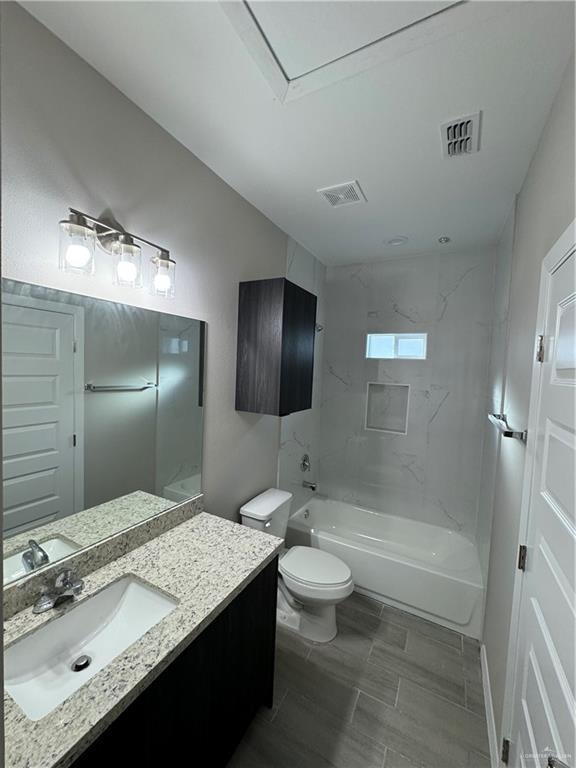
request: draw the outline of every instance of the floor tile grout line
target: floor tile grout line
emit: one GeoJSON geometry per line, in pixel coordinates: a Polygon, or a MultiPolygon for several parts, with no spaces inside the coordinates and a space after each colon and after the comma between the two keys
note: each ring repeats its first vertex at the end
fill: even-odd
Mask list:
{"type": "MultiPolygon", "coordinates": [[[[392,709],[391,705],[386,702],[384,702],[376,697],[363,691],[362,690],[362,694],[373,701],[377,702],[378,704],[382,704],[386,707],[392,709]]],[[[466,751],[470,752],[474,752],[484,756],[489,754],[481,751],[481,750],[465,747],[466,751]]],[[[389,748],[387,744],[375,737],[371,737],[379,743],[383,747],[387,749],[389,748]]],[[[468,714],[475,715],[475,713],[465,710],[468,714]]],[[[398,710],[401,715],[403,715],[402,710],[398,710]]],[[[481,720],[485,719],[477,716],[476,717],[481,720]]]]}
{"type": "Polygon", "coordinates": [[[274,714],[270,720],[270,722],[273,722],[276,718],[279,713],[282,706],[287,696],[288,692],[288,686],[287,686],[282,695],[280,700],[277,705],[274,714]]]}
{"type": "Polygon", "coordinates": [[[416,686],[426,692],[435,696],[440,699],[444,702],[452,705],[481,720],[485,720],[484,717],[469,709],[464,705],[458,703],[446,698],[440,694],[430,690],[424,686],[409,679],[405,677],[399,676],[399,687],[402,680],[416,686]]]}
{"type": "Polygon", "coordinates": [[[396,709],[398,709],[398,702],[400,689],[400,685],[401,679],[399,675],[398,679],[398,683],[396,689],[396,694],[395,698],[394,707],[396,709]]]}
{"type": "Polygon", "coordinates": [[[385,603],[381,603],[381,607],[378,614],[373,614],[355,606],[354,609],[366,615],[373,616],[408,632],[412,631],[425,638],[443,647],[447,647],[464,657],[464,635],[441,625],[389,605],[385,603]],[[383,615],[386,608],[405,614],[408,618],[408,622],[412,625],[417,622],[420,622],[431,627],[443,629],[457,636],[459,641],[459,648],[443,640],[433,637],[418,630],[417,626],[405,626],[396,622],[393,617],[389,619],[384,619],[383,615]]]}
{"type": "Polygon", "coordinates": [[[448,698],[427,686],[412,679],[406,675],[401,675],[395,670],[391,666],[387,666],[375,664],[378,668],[397,674],[400,680],[404,679],[404,680],[417,686],[426,692],[438,697],[444,701],[460,707],[466,708],[463,704],[448,698]]]}
{"type": "MultiPolygon", "coordinates": [[[[412,627],[410,631],[431,642],[440,647],[449,649],[459,656],[459,657],[464,658],[463,655],[462,650],[457,648],[456,647],[436,638],[431,637],[428,635],[424,634],[417,629],[412,627]]],[[[463,637],[460,635],[460,639],[463,637]]]]}
{"type": "Polygon", "coordinates": [[[434,696],[446,703],[451,704],[462,709],[467,709],[464,705],[446,697],[436,691],[432,690],[426,686],[411,679],[406,676],[399,675],[399,687],[402,680],[416,686],[421,689],[425,692],[434,696]]]}
{"type": "MultiPolygon", "coordinates": [[[[365,663],[370,663],[379,668],[394,672],[404,679],[417,685],[423,689],[438,696],[444,700],[455,704],[461,706],[458,702],[454,702],[436,691],[421,683],[416,682],[406,675],[400,675],[391,662],[377,662],[372,658],[373,645],[365,663]]],[[[462,673],[462,679],[457,681],[441,678],[443,681],[456,687],[460,686],[461,682],[465,700],[466,695],[465,688],[466,679],[462,673]]],[[[412,659],[405,649],[399,649],[395,646],[389,646],[401,651],[405,656],[407,661],[417,663],[413,656],[412,659]]],[[[434,672],[430,670],[425,670],[432,675],[434,672]]]]}
{"type": "MultiPolygon", "coordinates": [[[[300,744],[306,748],[308,752],[324,761],[326,768],[337,768],[331,760],[330,760],[314,747],[306,744],[300,740],[300,744]]],[[[276,728],[281,731],[289,738],[294,735],[287,729],[287,727],[281,724],[276,724],[276,728]]]]}
{"type": "Polygon", "coordinates": [[[411,621],[420,622],[434,628],[444,630],[460,637],[462,637],[462,633],[459,632],[436,622],[421,617],[416,614],[401,609],[387,603],[382,603],[382,612],[387,608],[394,612],[396,612],[405,615],[411,621]]]}
{"type": "Polygon", "coordinates": [[[356,696],[354,704],[351,710],[348,722],[351,724],[353,723],[354,715],[355,714],[358,703],[359,698],[361,693],[360,689],[356,687],[355,689],[356,691],[356,696]]]}

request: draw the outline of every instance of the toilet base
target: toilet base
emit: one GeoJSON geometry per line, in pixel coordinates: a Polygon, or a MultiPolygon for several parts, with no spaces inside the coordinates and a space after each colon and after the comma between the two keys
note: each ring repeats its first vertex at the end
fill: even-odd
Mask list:
{"type": "Polygon", "coordinates": [[[308,640],[318,643],[327,643],[334,639],[337,634],[336,614],[335,605],[329,605],[316,603],[304,605],[288,600],[283,590],[278,588],[277,622],[308,640]]]}
{"type": "Polygon", "coordinates": [[[337,634],[336,613],[335,605],[312,605],[305,608],[301,613],[300,634],[307,639],[319,643],[325,643],[329,642],[335,638],[337,634]]]}

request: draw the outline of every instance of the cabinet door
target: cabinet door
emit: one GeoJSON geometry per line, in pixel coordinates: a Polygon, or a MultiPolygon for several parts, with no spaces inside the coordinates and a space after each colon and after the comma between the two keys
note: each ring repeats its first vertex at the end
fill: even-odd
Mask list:
{"type": "Polygon", "coordinates": [[[289,281],[285,281],[283,316],[283,335],[279,416],[283,416],[293,412],[309,409],[312,405],[312,398],[316,310],[317,297],[289,281]]]}
{"type": "Polygon", "coordinates": [[[282,340],[282,319],[285,278],[244,282],[240,283],[239,290],[238,332],[237,345],[236,410],[241,411],[278,415],[281,374],[282,340]]]}

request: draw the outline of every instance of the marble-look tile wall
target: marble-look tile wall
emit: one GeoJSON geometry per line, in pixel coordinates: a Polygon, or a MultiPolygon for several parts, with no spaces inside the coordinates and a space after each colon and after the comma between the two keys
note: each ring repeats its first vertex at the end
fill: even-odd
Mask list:
{"type": "Polygon", "coordinates": [[[482,450],[488,398],[488,371],[492,320],[493,252],[476,251],[464,253],[436,254],[401,258],[370,264],[328,268],[326,282],[323,381],[321,416],[320,491],[328,496],[453,529],[474,537],[476,532],[482,450]],[[364,429],[367,382],[401,383],[410,385],[407,435],[394,435],[364,429]],[[364,357],[367,332],[427,332],[428,354],[426,361],[368,360],[364,357]]]}
{"type": "MultiPolygon", "coordinates": [[[[281,438],[278,468],[278,486],[293,493],[292,510],[296,509],[313,494],[302,487],[302,480],[319,481],[320,429],[320,415],[324,332],[317,332],[315,342],[315,354],[312,409],[288,415],[281,419],[281,438]],[[302,472],[300,468],[301,458],[306,452],[312,458],[310,471],[302,472]]],[[[286,277],[292,282],[317,295],[317,323],[325,325],[324,312],[324,290],[326,269],[324,265],[295,241],[288,238],[286,277]]]]}

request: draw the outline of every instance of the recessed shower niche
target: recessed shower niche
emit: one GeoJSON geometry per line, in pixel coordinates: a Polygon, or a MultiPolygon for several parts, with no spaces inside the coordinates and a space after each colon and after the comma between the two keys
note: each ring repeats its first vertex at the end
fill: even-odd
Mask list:
{"type": "Polygon", "coordinates": [[[407,427],[409,400],[409,385],[374,382],[368,382],[367,387],[365,423],[365,429],[403,435],[407,434],[407,427]]]}

